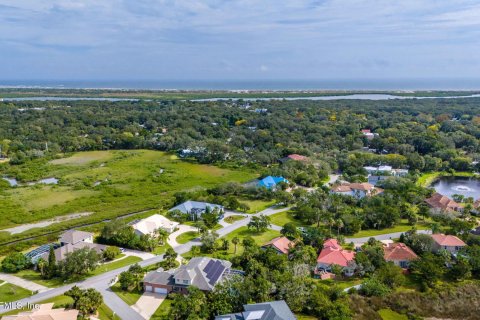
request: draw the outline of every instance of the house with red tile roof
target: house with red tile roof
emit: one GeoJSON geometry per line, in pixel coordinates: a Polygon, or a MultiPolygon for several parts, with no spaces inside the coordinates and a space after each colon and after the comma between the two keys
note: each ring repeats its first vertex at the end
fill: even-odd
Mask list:
{"type": "Polygon", "coordinates": [[[364,183],[345,183],[331,187],[330,193],[352,196],[359,199],[376,195],[382,193],[383,189],[378,188],[371,184],[366,182],[364,183]]]}
{"type": "Polygon", "coordinates": [[[277,237],[262,246],[262,248],[272,248],[276,250],[279,254],[288,254],[289,250],[295,246],[294,242],[285,237],[277,237]]]}
{"type": "Polygon", "coordinates": [[[398,266],[402,268],[408,268],[411,261],[418,259],[418,257],[412,249],[403,243],[391,243],[384,246],[384,257],[386,261],[391,262],[398,266]]]}
{"type": "Polygon", "coordinates": [[[296,154],[291,154],[287,156],[278,160],[282,163],[284,163],[290,161],[295,161],[306,162],[310,159],[307,157],[302,155],[296,154]]]}
{"type": "Polygon", "coordinates": [[[443,195],[438,193],[434,193],[431,197],[425,200],[426,204],[427,203],[434,213],[449,212],[458,212],[463,210],[463,207],[459,204],[453,200],[443,195]]]}
{"type": "Polygon", "coordinates": [[[434,245],[433,250],[434,252],[438,252],[440,250],[446,250],[454,254],[458,253],[458,251],[466,246],[466,245],[462,240],[457,237],[452,235],[438,234],[432,234],[431,236],[434,241],[434,245]]]}
{"type": "Polygon", "coordinates": [[[342,267],[343,271],[346,276],[352,276],[354,272],[356,266],[354,260],[355,252],[348,250],[344,250],[341,246],[336,239],[328,239],[323,243],[323,248],[320,253],[317,259],[316,273],[321,273],[322,271],[331,272],[334,265],[342,267]]]}

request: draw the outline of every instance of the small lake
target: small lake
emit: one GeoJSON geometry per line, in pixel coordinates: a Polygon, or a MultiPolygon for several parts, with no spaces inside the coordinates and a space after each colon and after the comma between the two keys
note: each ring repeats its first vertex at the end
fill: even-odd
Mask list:
{"type": "MultiPolygon", "coordinates": [[[[47,178],[39,180],[40,181],[31,182],[27,183],[28,186],[32,186],[38,184],[43,184],[54,185],[58,184],[59,180],[59,179],[52,177],[51,178],[47,178]]],[[[6,181],[10,184],[11,187],[20,186],[22,185],[16,180],[18,179],[7,177],[3,177],[2,179],[6,181]]]]}
{"type": "Polygon", "coordinates": [[[480,198],[480,180],[478,179],[462,177],[442,177],[436,181],[431,185],[437,192],[450,198],[455,194],[460,194],[466,197],[472,197],[476,200],[480,198]]]}

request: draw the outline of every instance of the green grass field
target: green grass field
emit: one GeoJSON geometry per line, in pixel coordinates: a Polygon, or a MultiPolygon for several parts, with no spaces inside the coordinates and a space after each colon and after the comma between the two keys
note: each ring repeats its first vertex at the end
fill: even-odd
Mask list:
{"type": "Polygon", "coordinates": [[[195,231],[189,231],[179,235],[176,239],[176,240],[179,244],[183,244],[188,242],[198,237],[199,237],[199,233],[195,231]]]}
{"type": "Polygon", "coordinates": [[[167,298],[164,301],[155,312],[150,319],[151,320],[164,320],[168,316],[173,300],[167,298]]]}
{"type": "Polygon", "coordinates": [[[276,201],[275,200],[269,201],[260,200],[256,200],[240,199],[239,202],[246,204],[251,208],[246,212],[249,213],[256,213],[266,209],[270,207],[276,203],[276,201]]]}
{"type": "Polygon", "coordinates": [[[134,256],[129,256],[116,261],[115,261],[107,263],[101,265],[92,272],[91,271],[90,276],[94,276],[103,273],[116,269],[142,261],[142,259],[138,257],[134,256]]]}
{"type": "Polygon", "coordinates": [[[383,320],[406,320],[408,319],[406,315],[403,315],[389,309],[380,309],[378,312],[380,316],[381,316],[383,320]]]}
{"type": "MultiPolygon", "coordinates": [[[[418,179],[416,183],[420,186],[427,187],[431,185],[435,180],[443,176],[451,176],[451,174],[447,172],[432,172],[430,173],[425,173],[421,175],[418,179]]],[[[460,177],[470,177],[474,176],[474,174],[470,172],[457,172],[453,173],[453,176],[460,177]]]]}
{"type": "MultiPolygon", "coordinates": [[[[257,177],[255,173],[244,170],[233,170],[198,164],[192,161],[183,161],[171,154],[156,151],[142,150],[128,150],[126,151],[111,151],[75,153],[71,157],[50,161],[34,161],[18,166],[5,166],[0,174],[17,178],[22,181],[35,181],[42,178],[53,177],[60,179],[59,185],[54,186],[48,185],[25,186],[7,189],[0,192],[0,217],[2,217],[2,228],[6,228],[69,214],[83,212],[95,212],[89,216],[62,222],[48,227],[49,231],[59,231],[85,223],[91,223],[124,214],[154,208],[166,211],[173,203],[174,192],[202,189],[233,181],[245,182],[257,177]]],[[[43,234],[45,229],[35,229],[13,236],[0,232],[0,243],[31,235],[43,234]]]]}
{"type": "MultiPolygon", "coordinates": [[[[48,287],[52,288],[57,287],[64,285],[68,283],[59,278],[47,279],[43,279],[40,274],[40,273],[31,269],[27,269],[18,272],[14,275],[22,278],[39,284],[48,287]]],[[[128,256],[128,257],[118,260],[101,265],[96,269],[88,275],[88,277],[97,275],[132,264],[142,261],[142,259],[134,256],[128,256]]]]}
{"type": "Polygon", "coordinates": [[[245,219],[245,217],[241,215],[231,215],[233,216],[228,216],[228,217],[224,219],[224,221],[231,224],[237,221],[245,219]]]}
{"type": "MultiPolygon", "coordinates": [[[[361,230],[352,236],[348,236],[353,238],[368,237],[380,235],[389,233],[404,232],[405,232],[412,229],[412,226],[407,223],[406,220],[402,220],[399,224],[391,228],[381,229],[378,230],[376,229],[361,230]]],[[[420,222],[415,225],[418,231],[419,230],[425,230],[429,229],[428,222],[420,222]]]]}
{"type": "Polygon", "coordinates": [[[142,295],[142,292],[136,290],[131,292],[123,291],[118,283],[117,283],[111,287],[111,290],[117,294],[123,301],[129,305],[134,305],[142,295]]]}
{"type": "Polygon", "coordinates": [[[17,286],[10,283],[7,283],[3,282],[1,283],[0,284],[0,302],[9,302],[18,300],[31,296],[32,292],[23,288],[17,286]]]}
{"type": "Polygon", "coordinates": [[[282,227],[287,223],[293,223],[297,226],[305,226],[305,224],[300,221],[295,219],[289,211],[284,211],[270,216],[270,220],[272,224],[277,225],[282,227]]]}

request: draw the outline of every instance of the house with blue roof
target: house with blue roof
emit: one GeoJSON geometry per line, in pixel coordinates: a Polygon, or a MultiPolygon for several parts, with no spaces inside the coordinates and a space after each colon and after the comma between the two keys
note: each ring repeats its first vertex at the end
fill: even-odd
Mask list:
{"type": "Polygon", "coordinates": [[[266,188],[270,190],[272,190],[276,189],[277,185],[283,182],[284,183],[288,184],[289,182],[288,180],[283,177],[279,176],[268,176],[262,179],[257,183],[257,187],[262,188],[266,188]]]}

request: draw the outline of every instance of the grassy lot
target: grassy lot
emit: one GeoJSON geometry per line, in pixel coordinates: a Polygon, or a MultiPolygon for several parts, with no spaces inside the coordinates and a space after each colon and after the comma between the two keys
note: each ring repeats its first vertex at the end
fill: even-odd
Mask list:
{"type": "Polygon", "coordinates": [[[357,285],[362,283],[363,279],[353,278],[346,278],[344,279],[334,279],[336,280],[331,279],[323,280],[319,280],[322,284],[335,285],[340,288],[343,289],[349,288],[357,285]]]}
{"type": "Polygon", "coordinates": [[[183,244],[188,242],[198,237],[199,237],[199,233],[195,231],[189,231],[179,235],[176,239],[176,240],[179,244],[183,244]]]}
{"type": "Polygon", "coordinates": [[[25,289],[12,284],[3,282],[4,283],[0,283],[0,302],[9,302],[19,300],[28,297],[32,295],[31,291],[25,289]]]}
{"type": "Polygon", "coordinates": [[[246,212],[248,213],[256,213],[266,209],[270,207],[276,203],[275,199],[271,201],[257,200],[239,199],[239,202],[246,204],[251,208],[246,212]]]}
{"type": "Polygon", "coordinates": [[[92,276],[107,272],[116,269],[129,265],[142,261],[142,259],[138,257],[134,256],[128,256],[128,257],[115,261],[107,263],[101,265],[96,269],[92,272],[89,274],[92,276]]]}
{"type": "MultiPolygon", "coordinates": [[[[26,280],[32,281],[41,285],[52,288],[61,286],[68,283],[59,278],[47,279],[43,279],[40,274],[40,273],[31,269],[26,269],[28,270],[23,270],[15,274],[17,276],[22,278],[26,280]]],[[[142,259],[134,256],[128,256],[128,257],[101,265],[87,276],[93,276],[116,269],[138,262],[142,261],[142,259]]]]}
{"type": "Polygon", "coordinates": [[[237,221],[245,219],[245,217],[241,215],[231,215],[233,216],[228,216],[228,217],[224,219],[224,221],[231,224],[237,221]]]}
{"type": "Polygon", "coordinates": [[[165,243],[165,245],[156,247],[154,251],[152,252],[155,253],[153,254],[160,255],[166,252],[167,249],[171,247],[168,243],[165,243]]]}
{"type": "Polygon", "coordinates": [[[63,280],[58,278],[48,279],[43,279],[40,274],[40,273],[31,269],[25,269],[27,270],[22,270],[15,274],[15,276],[17,276],[29,281],[31,281],[44,286],[52,288],[62,286],[62,285],[66,284],[63,280]]]}
{"type": "Polygon", "coordinates": [[[452,176],[450,173],[446,172],[433,172],[429,173],[425,173],[421,175],[418,179],[416,183],[421,186],[426,187],[430,186],[435,180],[443,176],[447,176],[466,177],[470,177],[474,176],[474,174],[470,172],[455,172],[452,176]]]}
{"type": "Polygon", "coordinates": [[[184,161],[171,154],[147,150],[133,150],[121,151],[112,151],[75,153],[71,157],[50,162],[43,160],[35,160],[19,166],[4,166],[0,171],[0,175],[15,177],[22,182],[35,181],[42,178],[53,177],[60,179],[59,186],[39,185],[10,188],[0,194],[0,215],[2,219],[2,229],[22,224],[40,221],[58,216],[81,212],[94,212],[93,215],[61,222],[43,229],[32,230],[13,236],[0,232],[0,244],[18,238],[45,233],[45,231],[60,231],[85,223],[97,222],[127,213],[156,208],[163,210],[167,209],[172,205],[174,192],[193,190],[212,187],[229,181],[245,182],[257,177],[255,173],[245,170],[233,170],[199,164],[192,161],[184,161]],[[97,182],[102,182],[97,186],[93,186],[97,182]]]}
{"type": "Polygon", "coordinates": [[[151,320],[161,320],[166,319],[170,310],[173,300],[167,298],[164,301],[155,312],[150,319],[151,320]]]}
{"type": "Polygon", "coordinates": [[[305,224],[300,221],[295,219],[289,211],[284,211],[270,216],[271,222],[272,224],[277,225],[282,227],[287,223],[293,223],[297,226],[305,226],[305,224]]]}
{"type": "Polygon", "coordinates": [[[406,315],[403,315],[396,312],[390,309],[380,309],[378,312],[380,316],[381,316],[383,320],[406,320],[408,319],[406,315]]]}
{"type": "MultiPolygon", "coordinates": [[[[402,222],[395,226],[391,228],[381,229],[377,230],[377,229],[362,230],[352,236],[348,236],[351,238],[369,237],[374,236],[391,233],[400,232],[405,232],[412,229],[412,226],[407,223],[406,220],[402,220],[402,222]]],[[[416,224],[417,231],[418,230],[425,230],[429,229],[429,227],[428,222],[420,222],[416,224]]]]}
{"type": "MultiPolygon", "coordinates": [[[[245,237],[251,236],[255,241],[256,245],[261,245],[267,242],[276,237],[280,236],[280,233],[277,231],[269,229],[267,231],[258,233],[253,230],[249,230],[246,226],[238,229],[220,239],[227,239],[230,241],[230,247],[228,251],[218,251],[219,254],[224,254],[227,259],[231,257],[235,254],[234,246],[231,241],[234,237],[238,237],[240,240],[240,242],[237,246],[237,250],[236,254],[239,255],[243,253],[243,248],[241,242],[245,237]]],[[[182,255],[186,258],[191,258],[192,256],[191,252],[188,252],[182,255]]],[[[201,253],[200,256],[214,256],[211,254],[207,254],[201,253]]]]}
{"type": "MultiPolygon", "coordinates": [[[[64,295],[60,295],[55,297],[39,302],[39,304],[54,303],[54,308],[69,308],[72,303],[73,303],[73,299],[64,295]]],[[[98,310],[98,318],[101,320],[122,320],[117,316],[113,317],[113,311],[104,304],[102,304],[98,310]]],[[[21,311],[27,311],[27,309],[23,310],[13,310],[2,315],[12,315],[17,314],[21,311]]]]}
{"type": "Polygon", "coordinates": [[[121,290],[119,283],[116,283],[115,285],[111,287],[111,290],[117,294],[123,301],[129,305],[134,305],[142,295],[142,292],[136,290],[132,292],[129,292],[121,290]]]}

